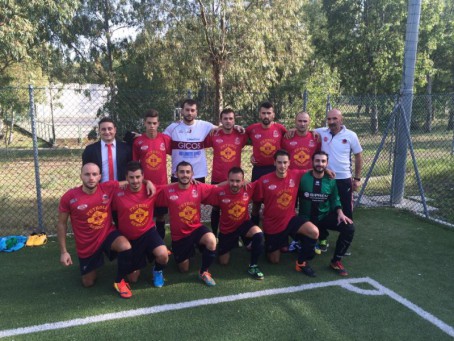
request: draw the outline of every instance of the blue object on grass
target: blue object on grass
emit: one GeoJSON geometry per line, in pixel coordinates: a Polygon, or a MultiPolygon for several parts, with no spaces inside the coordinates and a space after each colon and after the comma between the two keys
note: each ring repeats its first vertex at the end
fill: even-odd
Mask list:
{"type": "Polygon", "coordinates": [[[0,251],[7,252],[11,252],[16,251],[24,247],[27,240],[27,236],[7,236],[5,237],[0,237],[0,251]]]}

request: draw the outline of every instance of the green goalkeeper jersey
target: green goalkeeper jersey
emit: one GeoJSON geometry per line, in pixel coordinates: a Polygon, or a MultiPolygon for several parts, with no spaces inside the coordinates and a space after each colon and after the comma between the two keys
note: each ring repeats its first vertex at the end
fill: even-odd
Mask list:
{"type": "Polygon", "coordinates": [[[310,171],[303,175],[300,181],[299,192],[299,215],[303,216],[312,222],[315,223],[322,220],[330,211],[334,211],[342,207],[341,206],[336,181],[335,179],[330,179],[326,173],[323,178],[318,179],[313,176],[312,171],[310,171]]]}

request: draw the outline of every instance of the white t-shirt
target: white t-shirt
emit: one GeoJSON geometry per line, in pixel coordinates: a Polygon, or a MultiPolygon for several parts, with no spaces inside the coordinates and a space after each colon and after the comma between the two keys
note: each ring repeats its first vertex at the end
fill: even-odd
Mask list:
{"type": "Polygon", "coordinates": [[[192,165],[194,173],[194,178],[207,177],[207,165],[206,156],[203,143],[206,137],[215,126],[211,123],[201,120],[195,120],[193,125],[187,125],[182,121],[170,124],[163,133],[170,136],[172,141],[172,174],[175,176],[177,164],[182,161],[188,162],[192,165]]]}
{"type": "Polygon", "coordinates": [[[351,154],[357,154],[363,151],[356,133],[348,129],[343,125],[340,132],[333,136],[329,128],[317,128],[316,131],[321,136],[321,149],[328,154],[329,158],[328,163],[328,168],[336,173],[336,179],[346,179],[352,177],[352,173],[351,154]]]}

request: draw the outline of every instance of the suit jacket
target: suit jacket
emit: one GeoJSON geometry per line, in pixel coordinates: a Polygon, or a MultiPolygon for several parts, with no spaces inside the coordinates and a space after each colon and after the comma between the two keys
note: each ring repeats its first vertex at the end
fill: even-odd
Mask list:
{"type": "MultiPolygon", "coordinates": [[[[116,165],[115,165],[117,172],[118,181],[126,180],[126,167],[128,162],[132,160],[132,150],[130,145],[121,141],[116,140],[116,165]]],[[[102,163],[101,146],[101,142],[99,141],[94,143],[87,146],[83,152],[82,157],[82,162],[84,166],[87,163],[96,163],[102,172],[102,163]]]]}

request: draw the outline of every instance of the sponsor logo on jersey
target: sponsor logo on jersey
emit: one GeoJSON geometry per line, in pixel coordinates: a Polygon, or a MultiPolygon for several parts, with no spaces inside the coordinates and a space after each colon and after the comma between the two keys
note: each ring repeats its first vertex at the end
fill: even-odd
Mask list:
{"type": "Polygon", "coordinates": [[[269,185],[268,187],[270,190],[274,190],[278,187],[276,185],[272,184],[273,185],[269,185]]]}
{"type": "Polygon", "coordinates": [[[84,210],[89,206],[87,204],[83,204],[76,207],[78,208],[76,209],[80,210],[84,210]]]}
{"type": "Polygon", "coordinates": [[[123,190],[122,192],[118,192],[117,195],[117,197],[121,197],[125,195],[125,193],[123,190]]]}
{"type": "Polygon", "coordinates": [[[227,204],[231,202],[231,200],[227,198],[223,199],[222,198],[222,203],[227,204]]]}
{"type": "Polygon", "coordinates": [[[220,144],[224,142],[222,138],[219,138],[214,141],[219,144],[220,144]]]}
{"type": "Polygon", "coordinates": [[[172,141],[172,149],[189,150],[199,150],[203,149],[203,145],[202,142],[190,142],[176,141],[172,141]]]}
{"type": "Polygon", "coordinates": [[[288,144],[290,144],[290,146],[294,147],[295,146],[299,143],[296,141],[292,141],[288,144]]]}
{"type": "Polygon", "coordinates": [[[256,139],[260,139],[261,138],[261,134],[255,134],[254,137],[256,139]]]}
{"type": "Polygon", "coordinates": [[[173,201],[174,201],[178,199],[180,197],[177,195],[173,195],[168,198],[173,201]]]}
{"type": "Polygon", "coordinates": [[[142,145],[140,149],[142,150],[146,150],[150,147],[147,145],[143,145],[143,147],[142,145]]]}

